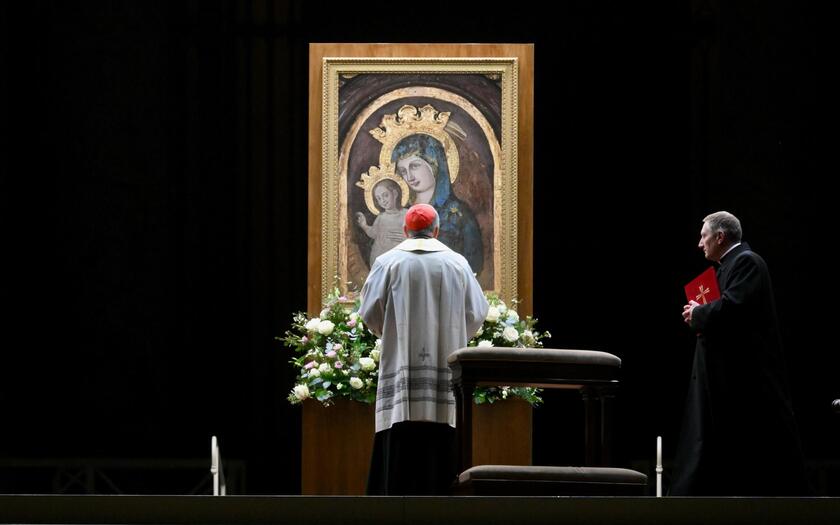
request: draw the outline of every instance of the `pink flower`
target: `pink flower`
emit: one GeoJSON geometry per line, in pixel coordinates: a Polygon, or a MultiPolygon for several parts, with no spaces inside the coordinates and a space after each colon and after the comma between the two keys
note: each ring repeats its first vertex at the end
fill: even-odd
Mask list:
{"type": "Polygon", "coordinates": [[[336,352],[331,350],[325,354],[327,358],[332,358],[336,357],[336,352]]]}
{"type": "Polygon", "coordinates": [[[339,297],[339,301],[343,301],[341,302],[347,301],[347,297],[343,295],[339,297]]]}
{"type": "Polygon", "coordinates": [[[315,361],[311,361],[307,363],[304,368],[307,369],[311,369],[316,364],[315,361]]]}
{"type": "Polygon", "coordinates": [[[341,369],[343,366],[342,362],[338,361],[334,364],[334,367],[337,369],[341,369]]]}
{"type": "Polygon", "coordinates": [[[356,320],[352,319],[347,322],[347,326],[350,328],[352,328],[356,326],[356,320]]]}
{"type": "Polygon", "coordinates": [[[303,336],[301,339],[301,343],[304,344],[306,344],[309,340],[307,336],[303,336]]]}

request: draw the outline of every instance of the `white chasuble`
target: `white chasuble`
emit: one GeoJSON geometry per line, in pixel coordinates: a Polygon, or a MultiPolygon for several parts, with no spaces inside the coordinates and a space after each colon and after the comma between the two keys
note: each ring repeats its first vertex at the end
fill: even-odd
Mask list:
{"type": "Polygon", "coordinates": [[[489,307],[479,284],[465,258],[435,239],[409,239],[377,258],[362,289],[360,315],[369,329],[382,339],[375,413],[376,432],[388,429],[394,424],[403,421],[422,421],[443,423],[455,427],[455,402],[450,383],[451,374],[446,361],[451,352],[463,347],[482,325],[489,307]]]}

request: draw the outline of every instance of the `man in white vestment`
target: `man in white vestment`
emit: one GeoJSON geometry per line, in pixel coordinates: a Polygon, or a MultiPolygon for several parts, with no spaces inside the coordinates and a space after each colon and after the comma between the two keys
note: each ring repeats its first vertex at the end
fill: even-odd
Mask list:
{"type": "Polygon", "coordinates": [[[375,441],[368,482],[368,494],[397,495],[446,494],[455,476],[455,401],[451,388],[447,356],[465,345],[483,324],[489,307],[477,279],[465,258],[438,241],[439,217],[434,208],[426,204],[416,204],[406,212],[404,229],[407,239],[376,259],[362,290],[360,315],[370,330],[382,339],[375,417],[375,441]]]}

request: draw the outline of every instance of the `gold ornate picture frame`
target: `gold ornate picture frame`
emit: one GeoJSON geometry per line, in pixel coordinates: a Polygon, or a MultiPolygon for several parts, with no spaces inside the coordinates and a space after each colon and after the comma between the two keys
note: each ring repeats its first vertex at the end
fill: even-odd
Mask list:
{"type": "Polygon", "coordinates": [[[533,45],[502,45],[310,44],[309,282],[308,310],[318,311],[326,294],[335,285],[361,287],[375,256],[399,243],[405,208],[418,201],[434,205],[441,217],[441,240],[466,257],[485,289],[496,291],[503,299],[520,298],[520,311],[530,313],[532,235],[531,230],[532,173],[533,45]],[[427,166],[428,172],[414,172],[414,166],[427,166]]]}

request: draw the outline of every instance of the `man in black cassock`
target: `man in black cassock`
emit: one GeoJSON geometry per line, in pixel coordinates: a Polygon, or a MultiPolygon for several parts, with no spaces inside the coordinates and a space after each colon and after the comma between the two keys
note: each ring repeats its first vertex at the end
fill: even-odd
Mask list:
{"type": "Polygon", "coordinates": [[[794,496],[808,494],[801,448],[787,381],[781,339],[770,276],[765,261],[742,242],[740,221],[729,212],[716,212],[704,218],[699,245],[708,260],[720,263],[716,276],[722,297],[703,306],[692,300],[683,308],[684,321],[697,333],[696,350],[680,440],[677,450],[670,495],[723,496],[794,496]]]}

